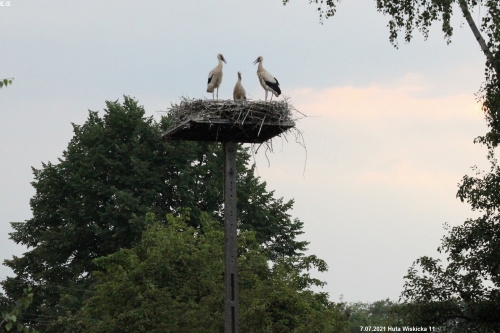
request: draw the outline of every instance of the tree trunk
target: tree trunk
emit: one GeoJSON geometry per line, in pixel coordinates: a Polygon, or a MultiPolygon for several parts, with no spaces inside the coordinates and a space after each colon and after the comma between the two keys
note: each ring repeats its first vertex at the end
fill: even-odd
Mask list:
{"type": "Polygon", "coordinates": [[[500,74],[498,67],[496,64],[493,56],[485,41],[475,23],[472,17],[468,8],[466,0],[458,0],[460,6],[463,14],[469,25],[483,52],[486,56],[491,65],[495,68],[497,74],[500,74]]]}

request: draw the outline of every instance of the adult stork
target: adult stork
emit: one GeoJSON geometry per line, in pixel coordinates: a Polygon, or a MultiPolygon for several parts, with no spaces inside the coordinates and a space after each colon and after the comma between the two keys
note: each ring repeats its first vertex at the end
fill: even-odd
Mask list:
{"type": "Polygon", "coordinates": [[[207,91],[208,92],[213,94],[213,100],[214,98],[214,90],[217,89],[217,100],[218,98],[218,90],[220,85],[222,81],[223,74],[222,69],[223,65],[222,62],[226,63],[226,61],[223,56],[222,54],[218,54],[217,57],[218,61],[218,65],[211,71],[210,72],[208,76],[207,91]]]}
{"type": "Polygon", "coordinates": [[[241,73],[242,72],[238,72],[238,80],[236,84],[235,85],[233,92],[233,99],[236,101],[242,100],[246,100],[246,92],[242,85],[241,80],[242,80],[241,73]]]}
{"type": "Polygon", "coordinates": [[[264,57],[260,56],[254,61],[254,65],[259,63],[257,73],[261,85],[265,91],[265,101],[267,101],[267,95],[269,90],[271,93],[271,101],[273,94],[277,97],[281,94],[281,91],[278,80],[266,70],[262,67],[263,58],[264,57]]]}

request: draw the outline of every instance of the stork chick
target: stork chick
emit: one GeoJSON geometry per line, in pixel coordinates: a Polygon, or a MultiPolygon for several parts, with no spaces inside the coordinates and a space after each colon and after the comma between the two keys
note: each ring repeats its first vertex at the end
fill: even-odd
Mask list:
{"type": "Polygon", "coordinates": [[[264,57],[260,56],[254,61],[254,65],[259,63],[257,73],[261,85],[265,91],[265,101],[267,101],[267,95],[269,90],[271,93],[271,101],[273,94],[277,97],[281,94],[281,91],[278,80],[266,70],[262,67],[263,58],[264,57]]]}
{"type": "Polygon", "coordinates": [[[238,72],[238,80],[236,84],[235,85],[233,92],[233,99],[236,101],[242,100],[246,100],[246,92],[242,85],[241,80],[242,80],[241,76],[241,72],[238,72]]]}
{"type": "Polygon", "coordinates": [[[218,54],[217,57],[218,61],[218,65],[211,71],[210,72],[208,76],[207,91],[208,92],[213,94],[213,100],[214,98],[214,90],[217,89],[217,100],[218,98],[218,90],[220,85],[222,81],[223,74],[222,69],[223,65],[222,62],[226,63],[226,61],[223,56],[222,54],[218,54]]]}

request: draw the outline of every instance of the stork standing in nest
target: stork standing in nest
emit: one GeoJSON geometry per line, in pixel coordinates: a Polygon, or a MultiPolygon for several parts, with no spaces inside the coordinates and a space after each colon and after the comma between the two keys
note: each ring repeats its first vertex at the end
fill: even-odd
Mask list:
{"type": "Polygon", "coordinates": [[[281,94],[281,91],[278,80],[266,70],[262,67],[263,58],[264,57],[260,56],[255,60],[254,65],[259,63],[257,73],[261,85],[265,91],[265,101],[267,101],[267,95],[269,90],[271,93],[271,101],[273,94],[277,97],[281,94]]]}
{"type": "Polygon", "coordinates": [[[241,73],[242,72],[238,72],[238,80],[236,84],[235,85],[233,92],[233,99],[236,101],[242,100],[246,100],[246,92],[242,85],[241,80],[242,80],[241,73]]]}
{"type": "Polygon", "coordinates": [[[223,74],[222,69],[223,65],[222,62],[226,63],[226,62],[222,54],[218,54],[217,57],[218,61],[218,65],[211,71],[210,72],[208,76],[207,91],[208,92],[213,94],[213,100],[214,98],[214,90],[217,89],[217,100],[218,98],[218,90],[220,85],[222,81],[223,74]]]}

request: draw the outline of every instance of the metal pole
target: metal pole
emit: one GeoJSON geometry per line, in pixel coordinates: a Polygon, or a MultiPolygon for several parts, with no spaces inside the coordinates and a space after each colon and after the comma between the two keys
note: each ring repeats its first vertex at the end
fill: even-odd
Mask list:
{"type": "Polygon", "coordinates": [[[238,333],[238,286],[237,263],[237,235],[236,202],[236,146],[235,142],[223,142],[224,156],[224,209],[225,241],[225,333],[238,333]]]}

